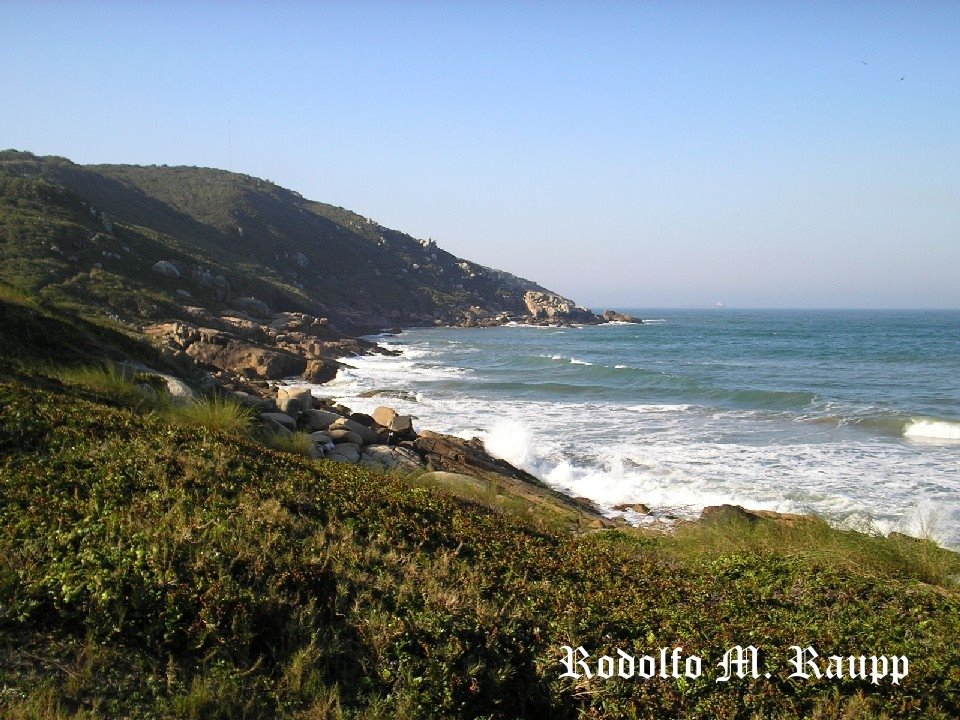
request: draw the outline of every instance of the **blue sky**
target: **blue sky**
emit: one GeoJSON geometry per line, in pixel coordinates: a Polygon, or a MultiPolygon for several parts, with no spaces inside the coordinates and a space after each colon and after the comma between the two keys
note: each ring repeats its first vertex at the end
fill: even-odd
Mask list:
{"type": "Polygon", "coordinates": [[[960,2],[791,3],[647,2],[59,3],[1,2],[0,146],[66,156],[75,161],[206,165],[267,177],[308,197],[341,205],[419,237],[431,237],[456,254],[529,277],[586,304],[643,307],[725,304],[744,307],[960,307],[960,2]]]}

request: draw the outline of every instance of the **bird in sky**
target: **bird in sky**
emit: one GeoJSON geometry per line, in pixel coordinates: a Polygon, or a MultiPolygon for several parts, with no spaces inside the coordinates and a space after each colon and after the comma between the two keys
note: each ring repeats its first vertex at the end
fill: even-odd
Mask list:
{"type": "Polygon", "coordinates": [[[905,76],[901,76],[899,79],[899,81],[903,81],[905,78],[905,76]]]}

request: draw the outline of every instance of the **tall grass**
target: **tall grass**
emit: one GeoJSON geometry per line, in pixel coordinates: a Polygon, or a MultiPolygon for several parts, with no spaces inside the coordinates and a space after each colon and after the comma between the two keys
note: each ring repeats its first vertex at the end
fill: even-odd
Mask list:
{"type": "Polygon", "coordinates": [[[175,424],[191,427],[202,427],[212,431],[236,435],[247,435],[252,428],[253,418],[252,409],[226,397],[214,395],[210,397],[179,405],[166,403],[161,412],[162,416],[175,424]]]}
{"type": "Polygon", "coordinates": [[[288,435],[281,433],[269,433],[265,435],[264,441],[267,446],[280,451],[304,456],[313,458],[319,456],[315,443],[306,432],[296,432],[288,435]]]}
{"type": "Polygon", "coordinates": [[[148,403],[148,395],[137,384],[135,371],[109,363],[91,365],[62,369],[57,373],[57,377],[66,385],[79,386],[121,404],[134,407],[145,407],[148,403]]]}

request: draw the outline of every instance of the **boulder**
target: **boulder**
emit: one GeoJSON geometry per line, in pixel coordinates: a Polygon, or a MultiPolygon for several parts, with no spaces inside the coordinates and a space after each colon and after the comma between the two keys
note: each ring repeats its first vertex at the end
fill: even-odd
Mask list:
{"type": "Polygon", "coordinates": [[[515,467],[503,460],[494,457],[487,453],[481,440],[475,438],[468,440],[453,436],[427,431],[423,431],[413,443],[414,448],[424,459],[429,469],[457,473],[477,477],[484,477],[488,472],[524,481],[539,486],[543,484],[532,475],[515,467]]]}
{"type": "Polygon", "coordinates": [[[340,414],[325,410],[311,409],[304,412],[307,427],[312,430],[325,430],[334,422],[342,417],[340,414]]]}
{"type": "Polygon", "coordinates": [[[270,310],[266,303],[254,297],[240,297],[233,301],[233,305],[237,308],[247,313],[252,316],[264,318],[270,317],[270,310]]]}
{"type": "Polygon", "coordinates": [[[613,506],[613,510],[624,512],[633,512],[639,514],[650,514],[650,508],[642,503],[624,503],[613,506]]]}
{"type": "Polygon", "coordinates": [[[233,393],[233,397],[242,404],[260,411],[261,412],[278,412],[279,410],[273,398],[265,398],[243,391],[238,391],[233,393]]]}
{"type": "Polygon", "coordinates": [[[367,414],[359,412],[352,412],[347,417],[352,420],[370,428],[376,429],[377,424],[371,416],[367,414]]]}
{"type": "Polygon", "coordinates": [[[330,431],[341,429],[349,430],[362,438],[364,444],[374,444],[377,440],[377,434],[374,430],[346,417],[340,417],[329,426],[330,431]]]}
{"type": "Polygon", "coordinates": [[[306,368],[301,376],[303,380],[316,384],[323,384],[332,380],[336,377],[341,365],[338,361],[322,358],[307,361],[306,368]]]}
{"type": "Polygon", "coordinates": [[[292,437],[293,432],[282,424],[268,417],[261,415],[260,424],[260,428],[262,436],[268,436],[279,435],[285,437],[292,437]]]}
{"type": "Polygon", "coordinates": [[[608,322],[620,322],[638,324],[642,324],[642,320],[631,315],[610,310],[605,310],[601,317],[608,322]]]}
{"type": "Polygon", "coordinates": [[[308,410],[313,408],[313,396],[308,388],[298,387],[278,387],[277,403],[281,405],[284,399],[293,399],[299,402],[301,412],[308,410]]]}
{"type": "Polygon", "coordinates": [[[313,432],[308,435],[313,442],[317,444],[324,445],[333,443],[333,440],[330,435],[324,432],[316,431],[318,432],[313,432]]]}
{"type": "Polygon", "coordinates": [[[409,449],[405,448],[380,444],[364,447],[359,462],[362,466],[386,472],[397,471],[408,472],[418,470],[423,467],[423,462],[417,453],[409,449]]]}
{"type": "Polygon", "coordinates": [[[301,405],[299,400],[295,398],[284,397],[284,398],[278,400],[279,411],[295,418],[301,413],[301,405]]]}
{"type": "Polygon", "coordinates": [[[383,427],[389,428],[390,422],[397,416],[397,412],[391,408],[384,406],[379,406],[374,411],[372,415],[373,420],[383,427]]]}
{"type": "Polygon", "coordinates": [[[598,319],[592,312],[575,304],[575,302],[551,292],[529,291],[524,294],[524,302],[531,317],[536,320],[563,322],[577,322],[596,323],[598,319]]]}
{"type": "Polygon", "coordinates": [[[228,339],[221,345],[221,337],[216,336],[209,339],[191,343],[186,349],[186,353],[199,363],[231,371],[246,377],[269,379],[279,379],[301,374],[306,365],[306,360],[290,353],[269,349],[234,339],[228,339]]]}
{"type": "Polygon", "coordinates": [[[409,436],[411,439],[415,434],[413,430],[412,417],[408,415],[396,415],[391,421],[388,427],[390,431],[400,436],[405,437],[409,436]]]}
{"type": "Polygon", "coordinates": [[[178,279],[182,276],[179,270],[171,261],[161,260],[154,264],[151,269],[156,274],[173,279],[178,279]]]}
{"type": "Polygon", "coordinates": [[[296,422],[294,418],[284,413],[276,412],[261,413],[261,418],[274,422],[291,431],[292,433],[296,428],[296,422]]]}
{"type": "Polygon", "coordinates": [[[409,437],[411,440],[415,435],[413,431],[412,421],[412,417],[408,415],[399,415],[392,408],[381,406],[374,410],[372,419],[378,424],[397,434],[398,437],[409,437]]]}
{"type": "Polygon", "coordinates": [[[360,459],[360,448],[359,444],[353,443],[339,443],[326,454],[326,458],[330,460],[341,462],[357,463],[360,459]]]}
{"type": "Polygon", "coordinates": [[[327,435],[330,437],[332,442],[336,444],[349,443],[355,444],[359,446],[363,444],[363,438],[358,434],[344,428],[335,428],[327,431],[327,435]]]}

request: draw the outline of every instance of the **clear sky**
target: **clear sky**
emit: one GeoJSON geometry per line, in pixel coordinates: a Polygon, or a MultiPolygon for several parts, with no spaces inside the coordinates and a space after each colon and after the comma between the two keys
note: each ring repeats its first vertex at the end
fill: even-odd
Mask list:
{"type": "Polygon", "coordinates": [[[269,179],[313,199],[339,204],[476,261],[520,274],[592,306],[648,307],[713,305],[749,307],[960,307],[960,2],[417,2],[236,3],[222,2],[34,2],[0,1],[0,146],[66,156],[77,162],[202,165],[226,168],[269,179]]]}

